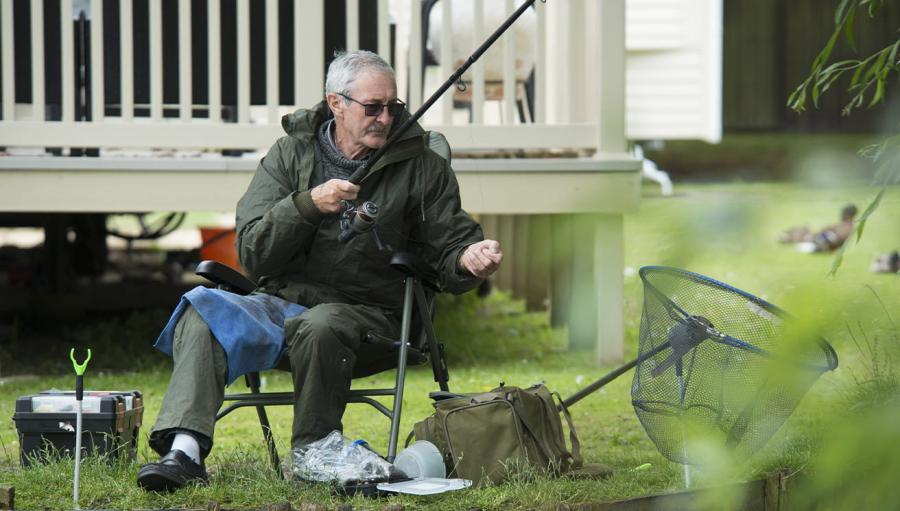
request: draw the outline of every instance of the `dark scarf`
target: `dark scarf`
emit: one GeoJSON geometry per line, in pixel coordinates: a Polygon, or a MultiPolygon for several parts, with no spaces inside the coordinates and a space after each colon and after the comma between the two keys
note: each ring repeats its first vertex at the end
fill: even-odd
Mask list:
{"type": "Polygon", "coordinates": [[[334,141],[333,136],[334,119],[330,119],[322,124],[318,130],[316,148],[324,169],[326,181],[332,179],[348,179],[352,174],[366,163],[371,153],[361,160],[352,160],[347,158],[337,147],[334,141]]]}

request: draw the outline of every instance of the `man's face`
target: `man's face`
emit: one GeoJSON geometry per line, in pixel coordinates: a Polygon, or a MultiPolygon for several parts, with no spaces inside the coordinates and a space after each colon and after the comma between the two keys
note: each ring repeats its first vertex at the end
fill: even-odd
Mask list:
{"type": "Polygon", "coordinates": [[[394,119],[389,113],[387,108],[383,108],[377,116],[366,116],[364,104],[386,104],[397,99],[396,86],[392,78],[380,72],[366,72],[355,80],[353,87],[353,91],[347,95],[356,101],[348,100],[335,93],[328,93],[328,103],[335,117],[337,142],[342,146],[356,147],[360,150],[380,148],[385,143],[394,119]]]}

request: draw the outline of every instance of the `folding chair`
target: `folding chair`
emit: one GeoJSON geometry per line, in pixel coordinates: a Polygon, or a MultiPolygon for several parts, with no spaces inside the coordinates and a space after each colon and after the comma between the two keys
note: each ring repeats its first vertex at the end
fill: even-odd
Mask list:
{"type": "MultiPolygon", "coordinates": [[[[433,300],[434,292],[438,290],[436,283],[436,273],[419,258],[410,253],[398,252],[391,257],[390,266],[405,275],[404,295],[399,339],[386,338],[377,332],[369,332],[364,342],[372,343],[384,349],[397,352],[397,372],[394,386],[389,388],[351,389],[348,402],[369,404],[391,420],[387,461],[394,461],[397,451],[402,402],[407,364],[422,364],[430,358],[435,379],[442,391],[448,391],[449,375],[444,358],[443,345],[437,342],[432,324],[433,300]],[[379,396],[394,396],[391,409],[373,398],[379,396]]],[[[259,372],[247,373],[245,379],[251,392],[225,395],[226,404],[215,417],[217,421],[238,408],[252,406],[256,409],[273,468],[281,475],[280,462],[265,407],[277,405],[292,405],[294,401],[293,392],[261,392],[259,372]]],[[[244,295],[250,293],[257,287],[251,280],[228,266],[214,261],[203,261],[197,266],[196,273],[216,284],[218,288],[244,295]]]]}

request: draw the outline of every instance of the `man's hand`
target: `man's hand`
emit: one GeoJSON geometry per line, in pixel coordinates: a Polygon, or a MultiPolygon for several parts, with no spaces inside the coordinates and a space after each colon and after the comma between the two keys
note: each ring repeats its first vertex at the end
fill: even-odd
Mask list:
{"type": "Polygon", "coordinates": [[[357,198],[360,187],[346,180],[332,179],[314,188],[310,191],[313,202],[318,209],[323,213],[327,214],[340,213],[342,210],[341,200],[353,200],[357,198]]]}
{"type": "Polygon", "coordinates": [[[459,263],[460,268],[467,270],[473,275],[480,278],[486,278],[496,271],[502,261],[503,255],[500,249],[500,245],[498,241],[486,239],[480,242],[468,246],[460,258],[459,263]]]}

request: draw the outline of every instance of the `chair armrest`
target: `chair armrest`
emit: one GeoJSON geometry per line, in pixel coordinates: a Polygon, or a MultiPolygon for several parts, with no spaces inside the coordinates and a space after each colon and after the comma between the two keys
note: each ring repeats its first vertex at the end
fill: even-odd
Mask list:
{"type": "Polygon", "coordinates": [[[251,294],[257,287],[253,281],[229,266],[216,261],[208,260],[204,260],[198,264],[195,274],[203,277],[215,284],[219,288],[228,291],[243,295],[251,294]]]}
{"type": "Polygon", "coordinates": [[[399,271],[405,275],[417,278],[427,287],[435,291],[440,292],[440,288],[437,284],[438,280],[438,273],[423,260],[416,255],[408,252],[397,252],[393,254],[390,263],[391,267],[399,271]]]}

